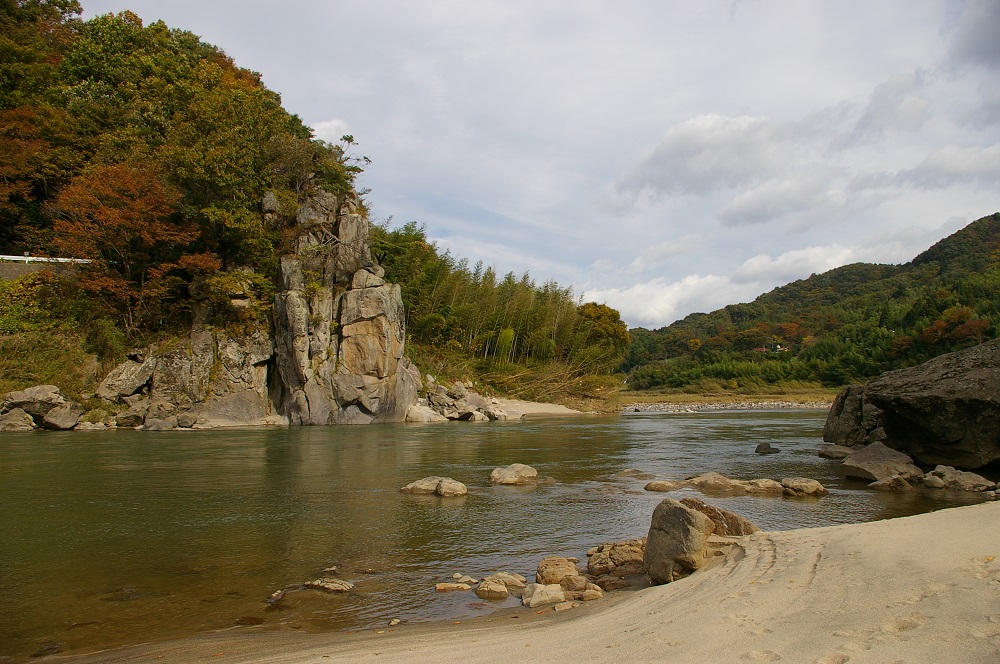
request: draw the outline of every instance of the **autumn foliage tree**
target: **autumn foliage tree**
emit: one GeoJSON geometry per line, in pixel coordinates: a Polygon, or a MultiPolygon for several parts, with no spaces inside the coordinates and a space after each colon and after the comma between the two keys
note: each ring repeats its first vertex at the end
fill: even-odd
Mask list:
{"type": "Polygon", "coordinates": [[[169,272],[178,265],[174,263],[197,237],[195,229],[174,222],[178,192],[163,182],[156,168],[117,164],[96,168],[75,178],[61,192],[55,202],[55,245],[64,254],[94,261],[82,271],[81,284],[84,289],[100,297],[120,315],[127,331],[134,334],[152,305],[160,302],[170,289],[169,272]]]}

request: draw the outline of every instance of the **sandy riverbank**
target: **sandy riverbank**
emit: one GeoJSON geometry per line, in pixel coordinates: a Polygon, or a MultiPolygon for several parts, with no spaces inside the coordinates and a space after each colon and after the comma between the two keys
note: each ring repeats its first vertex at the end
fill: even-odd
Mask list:
{"type": "Polygon", "coordinates": [[[462,624],[408,625],[360,634],[303,635],[242,630],[73,659],[78,662],[265,662],[269,664],[301,664],[325,662],[552,662],[712,662],[881,663],[996,662],[1000,646],[1000,503],[989,503],[880,522],[759,534],[741,539],[718,565],[672,584],[614,596],[559,613],[535,609],[462,624]]]}
{"type": "Polygon", "coordinates": [[[579,415],[586,414],[581,411],[572,409],[565,406],[551,403],[537,402],[502,398],[498,398],[497,401],[499,406],[505,410],[514,410],[523,413],[526,418],[550,416],[562,416],[579,415]]]}

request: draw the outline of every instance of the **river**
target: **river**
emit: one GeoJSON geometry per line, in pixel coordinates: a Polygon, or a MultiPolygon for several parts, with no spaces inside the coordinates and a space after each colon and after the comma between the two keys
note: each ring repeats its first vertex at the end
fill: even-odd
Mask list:
{"type": "Polygon", "coordinates": [[[434,593],[433,585],[459,572],[477,577],[502,569],[529,576],[544,555],[585,556],[586,549],[601,542],[645,535],[653,508],[665,495],[642,491],[645,481],[615,474],[634,468],[667,480],[713,470],[740,479],[804,476],[820,480],[831,492],[823,499],[749,498],[704,499],[739,513],[770,530],[876,520],[954,506],[964,497],[950,493],[892,494],[868,490],[863,483],[842,479],[836,463],[817,457],[825,411],[787,411],[648,413],[503,422],[158,432],[129,431],[2,434],[0,442],[0,661],[51,652],[72,654],[238,626],[262,624],[264,628],[318,631],[384,626],[389,620],[420,621],[480,616],[508,604],[481,601],[471,593],[434,593]],[[356,588],[342,596],[310,591],[289,593],[278,609],[263,602],[273,591],[317,578],[331,565],[356,588]],[[455,500],[400,494],[402,485],[429,475],[450,476],[468,485],[469,495],[455,500]],[[490,486],[490,470],[516,462],[529,464],[554,481],[529,488],[490,486]],[[761,441],[782,449],[780,454],[760,456],[752,452],[761,441]]]}

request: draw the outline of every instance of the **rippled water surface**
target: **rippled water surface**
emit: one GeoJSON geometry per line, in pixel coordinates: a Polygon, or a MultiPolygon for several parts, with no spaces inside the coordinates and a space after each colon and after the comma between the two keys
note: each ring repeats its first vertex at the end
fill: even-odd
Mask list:
{"type": "Polygon", "coordinates": [[[2,434],[0,451],[0,660],[56,650],[75,653],[247,624],[314,631],[383,625],[392,618],[412,621],[477,616],[505,605],[480,601],[471,593],[435,593],[432,585],[459,571],[477,577],[501,568],[530,576],[540,557],[553,554],[583,557],[587,548],[603,541],[645,535],[653,507],[665,496],[642,491],[645,480],[612,477],[625,469],[638,469],[666,480],[714,470],[736,478],[804,476],[821,480],[832,492],[821,500],[746,497],[705,500],[744,515],[769,530],[875,520],[956,505],[963,496],[947,493],[905,495],[875,492],[839,476],[836,463],[817,458],[825,411],[761,411],[678,414],[649,413],[505,423],[237,430],[194,432],[106,432],[2,434]],[[278,609],[262,601],[275,590],[317,578],[332,564],[357,587],[346,596],[307,591],[289,593],[278,609]],[[453,500],[400,494],[400,486],[428,475],[450,476],[469,485],[469,496],[453,500]],[[530,464],[555,482],[528,488],[490,486],[488,477],[492,468],[517,462],[530,464]],[[759,441],[780,447],[782,453],[761,457],[752,452],[759,441]]]}

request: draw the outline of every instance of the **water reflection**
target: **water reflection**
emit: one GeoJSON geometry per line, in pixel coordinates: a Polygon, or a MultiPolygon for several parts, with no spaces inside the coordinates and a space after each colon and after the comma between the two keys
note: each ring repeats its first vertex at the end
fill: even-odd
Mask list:
{"type": "Polygon", "coordinates": [[[824,413],[783,411],[747,413],[647,414],[510,423],[241,430],[237,431],[5,434],[0,442],[0,528],[0,589],[9,600],[0,605],[0,653],[25,657],[52,643],[70,653],[263,621],[267,628],[332,629],[382,624],[391,618],[417,620],[474,615],[497,607],[468,594],[435,595],[432,585],[457,571],[479,576],[501,568],[530,574],[540,557],[551,554],[580,555],[597,542],[645,534],[652,509],[664,496],[641,491],[645,480],[615,475],[631,467],[667,479],[713,470],[738,478],[804,476],[821,480],[832,493],[822,500],[736,497],[706,499],[772,529],[827,525],[910,514],[957,504],[969,498],[960,494],[880,494],[841,477],[834,463],[817,458],[824,413]],[[315,578],[333,564],[357,587],[348,596],[294,591],[277,611],[261,601],[275,590],[315,578]],[[420,498],[399,493],[399,486],[428,475],[447,475],[469,485],[465,499],[420,498]],[[530,489],[489,485],[490,470],[514,462],[528,463],[555,481],[530,489]],[[780,454],[759,457],[752,452],[759,441],[781,448],[780,454]]]}

